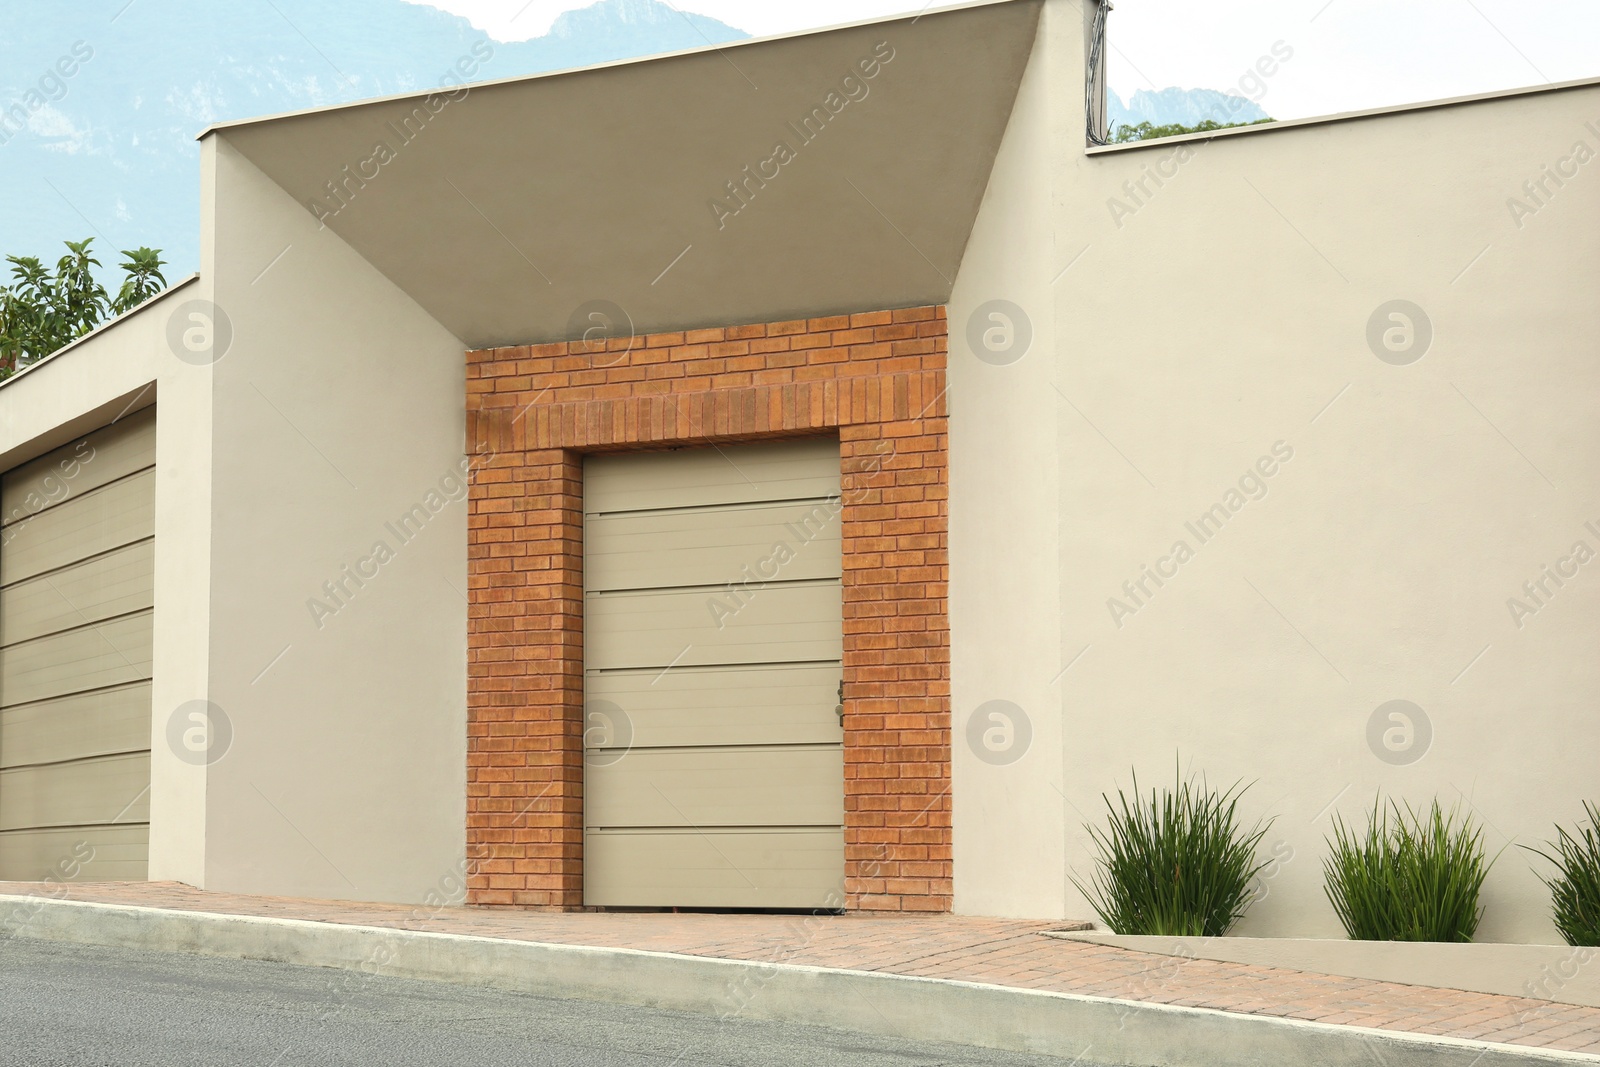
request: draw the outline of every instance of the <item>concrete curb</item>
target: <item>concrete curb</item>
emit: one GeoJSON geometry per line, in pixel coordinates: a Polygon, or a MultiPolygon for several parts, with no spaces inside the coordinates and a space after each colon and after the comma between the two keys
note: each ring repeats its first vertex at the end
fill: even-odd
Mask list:
{"type": "Polygon", "coordinates": [[[1597,1056],[1166,1005],[889,974],[412,931],[15,896],[0,896],[0,936],[321,966],[350,972],[336,988],[349,991],[368,975],[413,978],[562,998],[586,999],[718,1016],[826,1026],[890,1037],[941,1041],[1143,1067],[1273,1067],[1294,1063],[1348,1067],[1509,1067],[1513,1065],[1600,1064],[1597,1056]]]}

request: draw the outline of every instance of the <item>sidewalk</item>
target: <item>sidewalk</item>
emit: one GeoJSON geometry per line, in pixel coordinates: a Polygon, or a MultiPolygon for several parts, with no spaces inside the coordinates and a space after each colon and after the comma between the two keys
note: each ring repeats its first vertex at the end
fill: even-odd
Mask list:
{"type": "Polygon", "coordinates": [[[63,886],[0,882],[0,896],[44,896],[74,901],[463,935],[508,941],[624,949],[727,960],[873,972],[1114,999],[1137,1005],[1179,1005],[1232,1013],[1600,1055],[1600,1009],[1529,999],[1395,984],[1197,959],[1182,959],[1045,936],[1081,924],[942,916],[846,915],[842,916],[531,912],[465,907],[437,909],[211,893],[174,883],[106,883],[63,886]]]}

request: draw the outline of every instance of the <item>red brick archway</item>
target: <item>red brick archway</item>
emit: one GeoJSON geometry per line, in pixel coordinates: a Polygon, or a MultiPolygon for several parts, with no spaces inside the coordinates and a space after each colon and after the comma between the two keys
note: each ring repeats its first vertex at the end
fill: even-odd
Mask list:
{"type": "Polygon", "coordinates": [[[948,911],[951,891],[950,742],[947,523],[946,321],[943,307],[922,308],[585,342],[493,349],[468,353],[468,434],[480,462],[471,487],[469,543],[468,807],[469,898],[473,903],[574,907],[582,905],[583,647],[581,458],[586,453],[838,433],[843,456],[846,907],[865,910],[948,911]]]}

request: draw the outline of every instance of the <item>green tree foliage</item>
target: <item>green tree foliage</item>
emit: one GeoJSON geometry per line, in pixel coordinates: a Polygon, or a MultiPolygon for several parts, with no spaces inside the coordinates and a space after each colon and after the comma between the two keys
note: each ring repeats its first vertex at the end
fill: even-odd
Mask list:
{"type": "Polygon", "coordinates": [[[109,293],[93,274],[101,265],[91,250],[92,238],[79,242],[65,241],[68,253],[59,259],[53,272],[36,257],[8,256],[12,276],[9,285],[0,285],[0,380],[56,351],[94,329],[107,318],[132,310],[166,287],[159,250],[142,247],[120,253],[126,258],[119,266],[125,277],[115,296],[109,293]]]}
{"type": "Polygon", "coordinates": [[[1194,126],[1186,126],[1181,124],[1153,125],[1147,121],[1132,126],[1124,124],[1117,127],[1112,139],[1112,143],[1122,143],[1190,134],[1208,132],[1244,126],[1258,125],[1277,121],[1269,117],[1264,119],[1241,123],[1220,123],[1210,120],[1206,120],[1194,126]]]}

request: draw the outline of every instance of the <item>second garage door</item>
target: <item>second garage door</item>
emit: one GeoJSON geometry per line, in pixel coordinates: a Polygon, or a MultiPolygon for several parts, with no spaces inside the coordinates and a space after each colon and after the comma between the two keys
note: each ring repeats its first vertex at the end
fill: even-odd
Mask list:
{"type": "Polygon", "coordinates": [[[839,703],[842,645],[839,445],[833,439],[590,458],[585,467],[585,659],[586,663],[585,900],[589,905],[805,908],[838,907],[843,883],[843,755],[839,703]]]}
{"type": "Polygon", "coordinates": [[[0,879],[84,878],[141,881],[147,874],[150,769],[153,588],[155,408],[149,408],[7,473],[0,480],[0,724],[0,879]]]}

